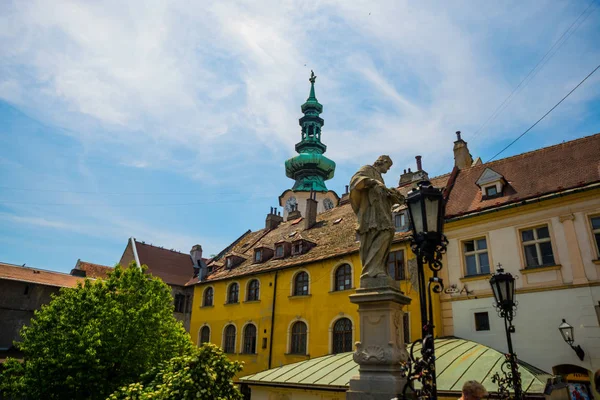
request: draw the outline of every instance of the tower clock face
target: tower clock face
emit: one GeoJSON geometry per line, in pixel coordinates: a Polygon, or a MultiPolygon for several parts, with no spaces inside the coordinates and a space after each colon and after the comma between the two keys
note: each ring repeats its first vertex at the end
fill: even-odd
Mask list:
{"type": "Polygon", "coordinates": [[[285,204],[285,208],[288,213],[294,210],[297,204],[297,201],[295,197],[289,197],[285,204]]]}
{"type": "Polygon", "coordinates": [[[333,208],[334,206],[334,204],[331,199],[327,198],[326,197],[323,201],[323,205],[325,210],[329,210],[333,208]]]}

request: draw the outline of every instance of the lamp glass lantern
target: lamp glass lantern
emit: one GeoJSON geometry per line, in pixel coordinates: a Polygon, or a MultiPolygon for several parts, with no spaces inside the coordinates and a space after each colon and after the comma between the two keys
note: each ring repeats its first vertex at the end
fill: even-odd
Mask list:
{"type": "Polygon", "coordinates": [[[490,283],[497,305],[504,310],[511,310],[515,304],[515,278],[509,273],[505,273],[501,267],[490,279],[490,283]]]}
{"type": "Polygon", "coordinates": [[[409,192],[406,199],[409,212],[411,228],[415,237],[424,233],[442,234],[444,218],[443,196],[442,191],[436,188],[428,181],[420,181],[418,186],[409,192]]]}
{"type": "Polygon", "coordinates": [[[562,319],[562,323],[560,324],[558,328],[565,342],[567,342],[571,346],[574,342],[574,327],[567,323],[565,319],[562,319]]]}

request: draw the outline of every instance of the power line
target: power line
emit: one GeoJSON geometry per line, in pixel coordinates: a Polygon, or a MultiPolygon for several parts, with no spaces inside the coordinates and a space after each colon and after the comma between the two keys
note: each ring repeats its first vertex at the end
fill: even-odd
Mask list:
{"type": "Polygon", "coordinates": [[[599,69],[600,69],[600,65],[599,65],[591,72],[564,97],[539,119],[525,131],[504,148],[486,162],[490,162],[520,139],[522,137],[532,129],[556,108],[567,98],[580,86],[593,74],[599,69]]]}
{"type": "Polygon", "coordinates": [[[572,30],[573,27],[592,6],[595,5],[595,0],[592,0],[588,7],[584,10],[552,45],[546,53],[512,91],[508,96],[494,111],[478,129],[473,133],[473,138],[477,136],[487,125],[495,120],[509,105],[516,93],[522,91],[535,77],[558,51],[568,40],[572,35],[592,13],[595,9],[588,13],[582,21],[572,30]],[[553,53],[552,51],[556,46],[556,49],[553,53]],[[567,34],[569,35],[565,38],[567,34]]]}
{"type": "Polygon", "coordinates": [[[110,192],[88,191],[77,191],[54,189],[23,188],[14,187],[0,186],[0,189],[9,190],[22,191],[43,192],[58,193],[81,194],[104,195],[197,195],[201,196],[222,195],[232,195],[243,194],[239,192],[223,192],[219,193],[201,192],[110,192]]]}

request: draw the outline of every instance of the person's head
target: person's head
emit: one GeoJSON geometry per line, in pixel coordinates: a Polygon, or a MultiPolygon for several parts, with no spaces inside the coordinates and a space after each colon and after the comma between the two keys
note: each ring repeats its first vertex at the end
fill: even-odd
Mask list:
{"type": "Polygon", "coordinates": [[[462,394],[463,400],[479,400],[484,398],[488,396],[488,394],[484,386],[478,382],[474,380],[470,380],[465,383],[462,388],[462,394]]]}
{"type": "Polygon", "coordinates": [[[380,155],[376,161],[375,160],[374,166],[376,169],[383,173],[387,172],[391,167],[393,163],[391,159],[388,155],[380,155]]]}

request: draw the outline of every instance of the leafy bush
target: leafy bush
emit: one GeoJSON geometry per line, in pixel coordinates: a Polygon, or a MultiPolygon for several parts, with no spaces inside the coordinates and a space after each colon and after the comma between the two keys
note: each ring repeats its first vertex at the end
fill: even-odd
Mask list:
{"type": "Polygon", "coordinates": [[[144,376],[140,382],[127,385],[121,388],[110,396],[108,400],[140,400],[144,399],[167,400],[190,400],[194,399],[209,400],[242,400],[242,395],[232,381],[235,374],[241,370],[241,364],[236,361],[231,361],[225,356],[220,348],[212,344],[206,343],[202,347],[193,350],[191,354],[174,358],[164,364],[160,365],[144,376]]]}

